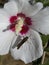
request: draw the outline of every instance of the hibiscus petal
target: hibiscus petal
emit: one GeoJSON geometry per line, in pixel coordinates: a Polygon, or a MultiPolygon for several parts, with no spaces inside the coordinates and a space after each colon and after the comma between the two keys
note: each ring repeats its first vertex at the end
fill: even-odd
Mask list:
{"type": "Polygon", "coordinates": [[[0,55],[4,55],[9,53],[10,46],[13,38],[14,36],[14,34],[10,31],[6,31],[8,32],[0,32],[0,55]]]}
{"type": "Polygon", "coordinates": [[[7,11],[10,16],[16,15],[18,13],[18,9],[17,4],[15,1],[11,1],[9,2],[4,5],[4,9],[7,11]]]}
{"type": "Polygon", "coordinates": [[[32,30],[31,29],[28,33],[28,34],[25,35],[29,37],[29,38],[18,50],[16,46],[14,49],[12,47],[16,39],[14,39],[11,47],[11,55],[12,55],[14,59],[19,60],[20,59],[26,63],[26,64],[31,62],[41,57],[43,53],[42,41],[40,36],[36,31],[32,30]]]}
{"type": "Polygon", "coordinates": [[[16,2],[18,6],[18,11],[21,12],[23,7],[26,1],[27,2],[30,0],[8,0],[11,1],[16,1],[16,2]]]}
{"type": "Polygon", "coordinates": [[[43,7],[43,4],[39,2],[33,5],[29,5],[31,4],[29,2],[25,2],[23,9],[22,7],[22,12],[26,14],[28,16],[32,16],[39,12],[43,7]]]}
{"type": "Polygon", "coordinates": [[[20,9],[18,9],[20,13],[22,11],[23,7],[25,4],[25,2],[28,2],[30,0],[14,0],[18,3],[18,7],[20,9]]]}
{"type": "MultiPolygon", "coordinates": [[[[23,1],[24,3],[25,0],[15,0],[16,1],[21,1],[19,2],[23,1]]],[[[11,1],[15,1],[13,0],[8,0],[11,1]]],[[[26,0],[27,1],[28,1],[30,0],[26,0]]]]}
{"type": "Polygon", "coordinates": [[[4,9],[0,9],[0,31],[4,29],[10,24],[9,20],[9,16],[5,10],[4,9]]]}
{"type": "Polygon", "coordinates": [[[13,39],[14,33],[10,31],[3,32],[4,28],[5,30],[9,24],[9,19],[8,14],[3,10],[5,9],[0,9],[0,55],[4,55],[8,53],[9,51],[12,39],[13,39]]]}
{"type": "Polygon", "coordinates": [[[45,34],[45,35],[49,34],[49,7],[46,7],[46,8],[40,11],[39,13],[32,17],[33,22],[34,20],[32,28],[36,30],[41,33],[45,34]]]}

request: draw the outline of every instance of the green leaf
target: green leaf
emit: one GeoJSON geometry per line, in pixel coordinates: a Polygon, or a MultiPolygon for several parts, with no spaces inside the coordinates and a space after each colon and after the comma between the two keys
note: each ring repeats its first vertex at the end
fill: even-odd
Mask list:
{"type": "Polygon", "coordinates": [[[0,62],[1,60],[1,55],[0,57],[0,62]]]}
{"type": "Polygon", "coordinates": [[[44,7],[49,6],[49,0],[34,0],[37,2],[42,2],[44,6],[44,7]]]}
{"type": "Polygon", "coordinates": [[[43,46],[47,43],[49,39],[49,35],[39,34],[41,35],[42,43],[43,41],[43,46]]]}
{"type": "Polygon", "coordinates": [[[49,52],[49,48],[46,48],[45,51],[49,52]]]}

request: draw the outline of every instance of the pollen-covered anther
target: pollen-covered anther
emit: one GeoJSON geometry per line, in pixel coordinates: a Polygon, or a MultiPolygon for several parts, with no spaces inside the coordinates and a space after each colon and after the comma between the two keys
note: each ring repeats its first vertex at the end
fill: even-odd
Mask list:
{"type": "Polygon", "coordinates": [[[17,24],[15,26],[15,31],[17,35],[22,29],[22,27],[24,23],[23,19],[19,17],[17,20],[17,24]]]}

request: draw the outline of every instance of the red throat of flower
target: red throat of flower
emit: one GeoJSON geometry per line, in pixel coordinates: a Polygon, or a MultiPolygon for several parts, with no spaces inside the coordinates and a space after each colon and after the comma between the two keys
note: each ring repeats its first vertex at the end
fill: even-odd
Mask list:
{"type": "Polygon", "coordinates": [[[9,20],[10,20],[10,25],[11,23],[10,28],[10,30],[14,32],[15,32],[15,25],[17,25],[18,20],[17,22],[18,18],[23,18],[25,20],[23,21],[24,23],[22,27],[22,30],[20,32],[22,35],[27,33],[29,29],[29,28],[32,24],[32,22],[31,18],[27,17],[22,13],[19,13],[15,16],[11,16],[9,20]]]}

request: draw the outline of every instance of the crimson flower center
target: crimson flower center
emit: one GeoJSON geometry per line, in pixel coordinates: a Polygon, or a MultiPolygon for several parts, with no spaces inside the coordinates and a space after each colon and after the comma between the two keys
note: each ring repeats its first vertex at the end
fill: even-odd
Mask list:
{"type": "Polygon", "coordinates": [[[31,25],[32,25],[32,21],[31,18],[27,17],[26,16],[26,15],[22,13],[19,13],[15,16],[11,16],[10,19],[10,23],[13,25],[10,26],[10,30],[14,32],[16,31],[17,34],[18,32],[22,34],[26,34],[28,32],[30,24],[31,25]]]}

